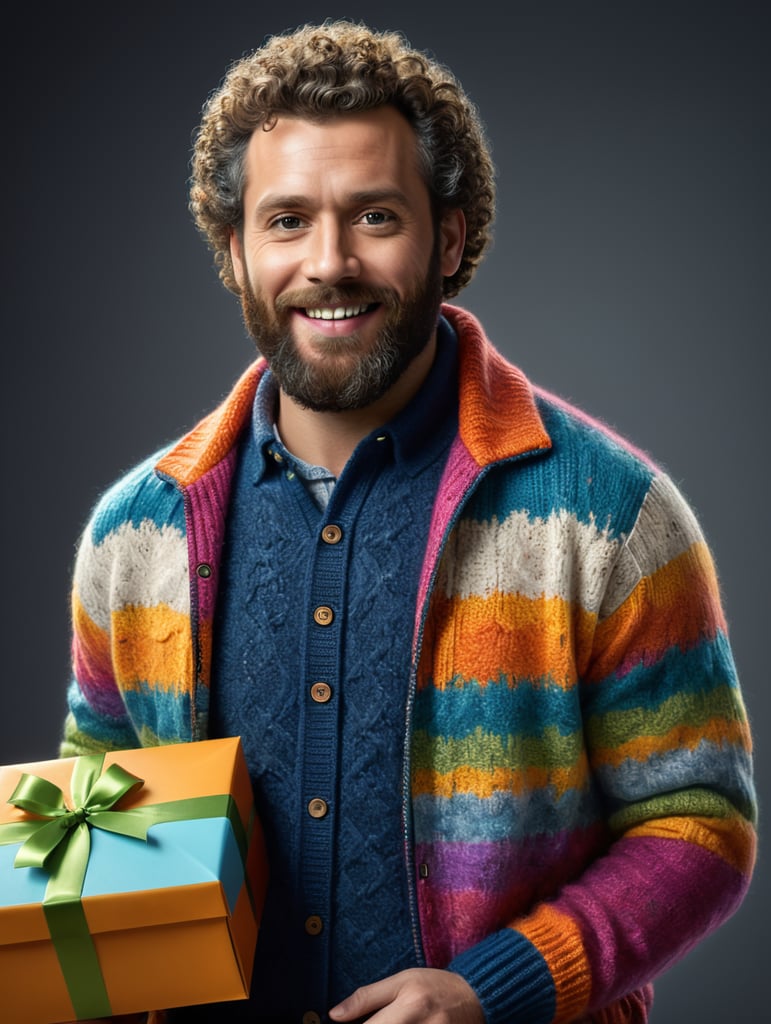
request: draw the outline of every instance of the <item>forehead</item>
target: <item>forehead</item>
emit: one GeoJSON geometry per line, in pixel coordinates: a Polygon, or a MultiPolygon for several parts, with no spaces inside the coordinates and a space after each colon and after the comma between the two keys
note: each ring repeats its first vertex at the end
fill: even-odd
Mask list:
{"type": "Polygon", "coordinates": [[[394,107],[384,106],[368,111],[337,115],[319,121],[293,116],[280,116],[269,130],[255,129],[249,143],[245,165],[247,190],[253,192],[280,186],[282,192],[294,191],[296,186],[316,180],[320,183],[334,180],[342,185],[366,182],[367,186],[394,184],[427,193],[420,167],[416,134],[407,120],[394,107]]]}

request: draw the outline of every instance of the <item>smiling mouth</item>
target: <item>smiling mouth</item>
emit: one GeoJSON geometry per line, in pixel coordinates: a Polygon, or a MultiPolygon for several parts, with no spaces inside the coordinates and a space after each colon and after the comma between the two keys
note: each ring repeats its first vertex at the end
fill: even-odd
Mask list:
{"type": "Polygon", "coordinates": [[[343,320],[353,318],[376,309],[377,303],[370,303],[368,304],[343,306],[307,308],[303,309],[304,314],[311,319],[324,320],[343,320]]]}

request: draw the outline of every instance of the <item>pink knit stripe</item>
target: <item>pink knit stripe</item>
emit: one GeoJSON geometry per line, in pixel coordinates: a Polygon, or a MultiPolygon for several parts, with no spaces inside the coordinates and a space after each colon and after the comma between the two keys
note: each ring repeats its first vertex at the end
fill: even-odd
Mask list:
{"type": "Polygon", "coordinates": [[[747,887],[749,879],[716,854],[692,843],[646,836],[636,836],[618,841],[612,859],[600,858],[576,884],[566,886],[554,906],[577,922],[584,938],[587,957],[592,968],[593,990],[602,993],[603,1001],[615,998],[650,979],[652,964],[657,974],[694,946],[696,941],[712,931],[737,907],[747,887]],[[629,907],[634,907],[633,924],[630,928],[629,907]],[[711,897],[707,900],[701,895],[707,891],[711,897]]]}
{"type": "Polygon", "coordinates": [[[460,438],[456,436],[450,451],[438,492],[439,497],[434,506],[423,565],[419,582],[417,608],[422,607],[426,597],[432,574],[436,566],[442,541],[463,494],[471,484],[479,472],[479,467],[460,438]]]}
{"type": "Polygon", "coordinates": [[[95,712],[117,718],[125,716],[125,706],[119,691],[116,687],[109,667],[89,662],[82,658],[78,657],[76,652],[73,662],[76,675],[80,683],[80,687],[84,697],[95,712]]]}
{"type": "MultiPolygon", "coordinates": [[[[191,568],[194,574],[200,565],[212,570],[219,564],[223,535],[222,527],[228,503],[234,463],[237,456],[237,449],[232,449],[222,461],[211,469],[206,475],[187,488],[186,495],[189,502],[189,516],[196,524],[196,530],[188,529],[188,543],[191,568]]],[[[217,582],[214,575],[206,575],[207,568],[193,577],[196,583],[198,604],[202,621],[210,622],[213,617],[217,582]]]]}

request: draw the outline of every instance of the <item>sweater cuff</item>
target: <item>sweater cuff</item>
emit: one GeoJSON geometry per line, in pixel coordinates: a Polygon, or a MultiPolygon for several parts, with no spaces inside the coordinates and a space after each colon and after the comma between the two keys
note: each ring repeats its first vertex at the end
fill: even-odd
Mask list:
{"type": "Polygon", "coordinates": [[[453,959],[448,965],[448,969],[462,976],[474,990],[483,1008],[487,1024],[503,1024],[515,1020],[520,1024],[550,1024],[556,1013],[556,990],[551,974],[543,957],[536,947],[520,933],[508,928],[491,935],[453,959]]]}

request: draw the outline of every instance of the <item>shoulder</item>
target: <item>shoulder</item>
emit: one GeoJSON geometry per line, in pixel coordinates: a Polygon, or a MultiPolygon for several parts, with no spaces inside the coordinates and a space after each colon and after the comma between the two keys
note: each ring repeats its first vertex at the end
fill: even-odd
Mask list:
{"type": "Polygon", "coordinates": [[[184,614],[189,604],[189,585],[187,579],[187,543],[183,497],[173,482],[160,476],[154,469],[163,450],[148,458],[118,479],[100,498],[81,537],[74,568],[74,596],[92,621],[105,630],[109,629],[111,610],[134,607],[148,608],[158,604],[184,614]]]}
{"type": "Polygon", "coordinates": [[[156,472],[156,466],[170,448],[166,447],[151,455],[120,477],[101,495],[92,512],[88,528],[91,541],[96,545],[100,544],[109,536],[127,528],[138,529],[145,523],[151,524],[158,529],[173,529],[184,534],[184,509],[182,495],[173,481],[156,472]]]}
{"type": "Polygon", "coordinates": [[[472,505],[471,514],[502,519],[515,512],[531,521],[572,522],[621,543],[631,532],[654,482],[664,475],[650,458],[605,425],[558,398],[533,387],[533,402],[549,444],[518,456],[499,461],[488,474],[472,505]]]}
{"type": "Polygon", "coordinates": [[[559,467],[566,467],[562,477],[575,476],[577,489],[592,497],[594,518],[601,521],[605,518],[627,522],[621,532],[633,539],[633,546],[639,547],[649,535],[666,535],[668,530],[676,534],[685,530],[692,538],[700,532],[695,517],[685,497],[663,468],[646,453],[605,424],[550,394],[538,391],[536,400],[552,440],[552,458],[559,474],[559,467]]]}
{"type": "Polygon", "coordinates": [[[582,465],[590,463],[595,465],[601,470],[605,467],[615,475],[637,481],[645,488],[661,471],[650,455],[602,421],[563,399],[538,387],[533,387],[534,396],[537,407],[552,441],[552,452],[558,459],[582,465]]]}

